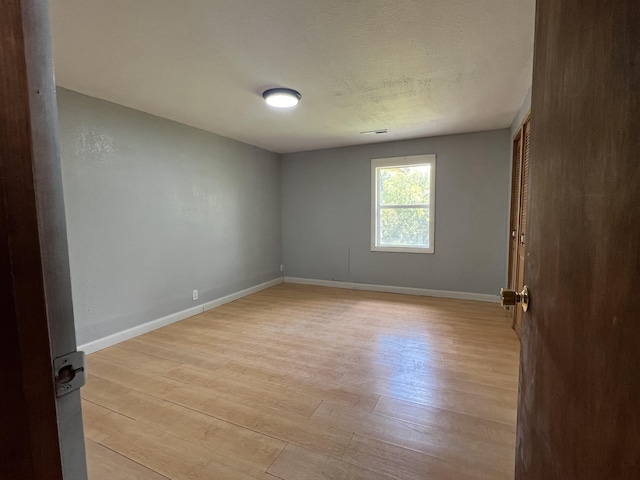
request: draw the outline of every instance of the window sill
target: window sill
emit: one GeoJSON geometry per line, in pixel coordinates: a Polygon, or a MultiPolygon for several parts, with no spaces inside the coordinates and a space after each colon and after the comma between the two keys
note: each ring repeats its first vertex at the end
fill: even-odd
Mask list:
{"type": "Polygon", "coordinates": [[[374,252],[400,253],[406,253],[429,254],[434,254],[434,248],[406,247],[400,247],[382,246],[384,247],[371,246],[371,251],[374,252]]]}

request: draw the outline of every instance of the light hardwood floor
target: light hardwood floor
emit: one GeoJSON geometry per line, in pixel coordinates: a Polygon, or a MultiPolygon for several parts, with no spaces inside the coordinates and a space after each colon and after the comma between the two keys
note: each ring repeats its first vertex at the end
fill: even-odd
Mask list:
{"type": "Polygon", "coordinates": [[[519,344],[500,307],[494,304],[288,284],[282,284],[88,356],[88,381],[82,392],[90,480],[242,479],[299,480],[322,479],[366,480],[416,479],[513,479],[519,344]]]}

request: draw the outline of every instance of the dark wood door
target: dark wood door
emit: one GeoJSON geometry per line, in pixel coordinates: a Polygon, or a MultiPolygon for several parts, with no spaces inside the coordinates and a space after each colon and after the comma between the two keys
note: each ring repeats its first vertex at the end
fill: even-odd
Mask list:
{"type": "Polygon", "coordinates": [[[2,42],[0,49],[0,197],[0,357],[2,368],[2,391],[0,398],[0,479],[41,480],[86,480],[84,443],[79,390],[57,398],[54,386],[53,360],[76,350],[61,177],[56,128],[57,117],[48,22],[48,2],[44,0],[7,0],[2,3],[0,26],[2,42]]]}
{"type": "Polygon", "coordinates": [[[531,307],[523,317],[517,437],[516,480],[587,479],[640,479],[640,311],[636,284],[640,278],[640,5],[637,0],[538,0],[532,100],[531,150],[527,244],[524,278],[531,291],[531,307]]]}

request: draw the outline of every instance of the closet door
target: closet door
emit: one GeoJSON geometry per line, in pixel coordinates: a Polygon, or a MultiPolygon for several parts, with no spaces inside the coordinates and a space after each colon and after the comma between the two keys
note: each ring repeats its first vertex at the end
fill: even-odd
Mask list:
{"type": "MultiPolygon", "coordinates": [[[[513,143],[512,193],[510,223],[508,284],[510,289],[520,292],[523,287],[523,276],[525,253],[528,198],[529,158],[530,130],[530,118],[528,114],[523,124],[514,138],[513,143]]],[[[522,310],[513,308],[512,327],[520,337],[522,310]]]]}
{"type": "MultiPolygon", "coordinates": [[[[530,122],[528,118],[523,125],[521,130],[522,136],[522,158],[520,170],[521,181],[520,184],[519,207],[519,213],[517,243],[516,270],[515,290],[518,292],[522,291],[524,284],[524,267],[526,251],[527,229],[527,219],[529,183],[530,122]]],[[[522,308],[514,308],[513,327],[519,337],[521,337],[522,308]]]]}
{"type": "Polygon", "coordinates": [[[513,159],[512,176],[511,199],[509,253],[508,288],[515,290],[516,286],[517,270],[518,232],[520,204],[521,167],[522,159],[522,130],[519,130],[513,141],[513,159]]]}

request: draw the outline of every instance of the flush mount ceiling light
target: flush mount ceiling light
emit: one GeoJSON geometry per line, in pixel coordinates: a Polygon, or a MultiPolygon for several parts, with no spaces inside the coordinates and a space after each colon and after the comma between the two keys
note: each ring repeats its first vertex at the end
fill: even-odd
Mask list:
{"type": "Polygon", "coordinates": [[[278,108],[291,108],[298,104],[301,98],[301,94],[293,89],[283,88],[275,88],[264,91],[263,96],[268,105],[278,108]]]}
{"type": "Polygon", "coordinates": [[[359,134],[366,135],[372,135],[385,134],[389,133],[389,130],[386,128],[381,129],[368,131],[359,132],[361,133],[359,134]]]}

